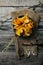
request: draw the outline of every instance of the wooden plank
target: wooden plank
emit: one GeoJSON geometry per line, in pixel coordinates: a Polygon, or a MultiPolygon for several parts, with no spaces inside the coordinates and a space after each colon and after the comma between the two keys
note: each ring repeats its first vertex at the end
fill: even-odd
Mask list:
{"type": "MultiPolygon", "coordinates": [[[[11,5],[16,6],[24,6],[27,5],[25,6],[29,5],[27,6],[32,5],[38,4],[39,0],[0,0],[0,6],[13,6],[11,5]]],[[[41,1],[42,1],[43,0],[41,0],[41,1]]]]}
{"type": "Polygon", "coordinates": [[[35,64],[39,65],[43,65],[42,62],[43,64],[43,54],[39,54],[37,57],[31,56],[30,58],[19,60],[16,58],[15,52],[2,52],[4,53],[0,52],[0,65],[37,65],[35,64]]]}

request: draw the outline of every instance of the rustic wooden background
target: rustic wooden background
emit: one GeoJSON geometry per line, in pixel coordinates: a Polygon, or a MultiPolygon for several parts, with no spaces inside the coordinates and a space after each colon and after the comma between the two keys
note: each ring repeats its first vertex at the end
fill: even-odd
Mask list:
{"type": "MultiPolygon", "coordinates": [[[[15,57],[15,47],[14,43],[11,45],[7,51],[8,52],[2,52],[2,50],[7,46],[5,45],[9,45],[8,44],[12,38],[13,38],[14,34],[12,27],[12,25],[11,20],[12,22],[11,16],[11,12],[14,11],[21,9],[24,7],[24,8],[28,8],[30,6],[37,5],[38,4],[40,0],[0,0],[0,65],[37,65],[35,64],[39,65],[43,65],[43,47],[39,47],[39,53],[37,57],[30,56],[32,57],[30,58],[26,60],[27,59],[21,60],[17,60],[15,57]]],[[[36,7],[36,11],[40,14],[41,18],[41,21],[39,25],[43,26],[43,8],[38,7],[37,9],[36,7]]],[[[39,33],[38,36],[39,41],[38,42],[43,44],[43,28],[41,29],[39,29],[38,32],[39,33]],[[40,30],[41,30],[41,31],[40,32],[40,30]]],[[[40,1],[43,3],[43,0],[40,1]]]]}

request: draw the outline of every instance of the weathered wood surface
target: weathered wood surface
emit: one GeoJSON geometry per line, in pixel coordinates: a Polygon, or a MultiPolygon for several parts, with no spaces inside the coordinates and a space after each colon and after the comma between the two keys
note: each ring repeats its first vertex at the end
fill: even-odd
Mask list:
{"type": "MultiPolygon", "coordinates": [[[[0,6],[13,6],[11,5],[16,6],[21,6],[22,5],[23,6],[28,5],[32,5],[39,4],[37,3],[41,0],[0,0],[0,6]]],[[[43,0],[40,1],[42,2],[43,0]]]]}
{"type": "Polygon", "coordinates": [[[28,59],[29,58],[20,60],[19,61],[16,57],[15,52],[0,52],[0,65],[43,65],[43,54],[40,54],[39,52],[38,57],[36,56],[37,57],[30,55],[32,56],[28,59]]]}
{"type": "MultiPolygon", "coordinates": [[[[24,7],[21,7],[22,6],[30,6],[37,5],[39,2],[39,0],[0,0],[0,61],[0,65],[43,65],[43,46],[42,44],[41,48],[39,45],[39,53],[37,57],[35,57],[31,56],[30,58],[26,60],[27,59],[21,60],[17,60],[15,57],[15,44],[14,43],[16,42],[13,42],[11,46],[9,48],[5,54],[5,52],[1,52],[6,46],[7,44],[8,46],[8,44],[12,38],[13,38],[14,34],[12,27],[12,22],[11,24],[12,19],[9,20],[10,17],[11,19],[11,14],[10,13],[15,10],[18,10],[24,7]],[[13,7],[1,7],[2,6],[15,6],[13,7]],[[15,7],[17,6],[21,6],[19,7],[15,7]],[[7,20],[7,21],[6,22],[6,20],[7,20]]],[[[36,7],[36,11],[40,14],[41,18],[41,20],[39,25],[42,26],[42,27],[39,27],[38,32],[38,41],[39,39],[38,43],[42,43],[43,45],[43,13],[43,8],[38,7],[37,9],[36,7]]],[[[43,0],[40,1],[43,3],[43,0]]],[[[24,8],[28,8],[29,7],[25,7],[24,8]]]]}

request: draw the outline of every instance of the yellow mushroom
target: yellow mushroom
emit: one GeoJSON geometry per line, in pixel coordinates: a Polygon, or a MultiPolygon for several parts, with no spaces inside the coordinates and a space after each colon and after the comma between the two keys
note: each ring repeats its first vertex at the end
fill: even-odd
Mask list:
{"type": "Polygon", "coordinates": [[[21,33],[23,33],[23,36],[30,36],[32,32],[32,28],[34,27],[34,21],[33,21],[30,19],[29,19],[27,14],[23,16],[24,17],[18,18],[18,17],[12,21],[13,26],[14,25],[13,29],[17,30],[15,31],[16,35],[21,36],[21,33]]]}

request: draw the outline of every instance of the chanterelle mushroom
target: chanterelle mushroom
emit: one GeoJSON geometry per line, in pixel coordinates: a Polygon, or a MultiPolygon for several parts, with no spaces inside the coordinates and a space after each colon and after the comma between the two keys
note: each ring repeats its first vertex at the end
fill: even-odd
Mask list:
{"type": "Polygon", "coordinates": [[[25,14],[24,16],[20,18],[18,17],[12,21],[13,26],[14,25],[13,29],[15,29],[15,31],[16,35],[21,36],[21,34],[24,36],[30,36],[32,32],[32,28],[34,28],[34,21],[29,18],[28,15],[29,14],[25,14]]]}

